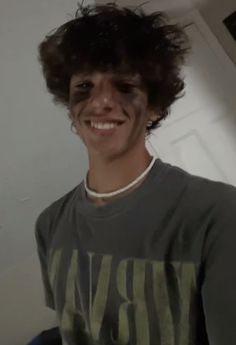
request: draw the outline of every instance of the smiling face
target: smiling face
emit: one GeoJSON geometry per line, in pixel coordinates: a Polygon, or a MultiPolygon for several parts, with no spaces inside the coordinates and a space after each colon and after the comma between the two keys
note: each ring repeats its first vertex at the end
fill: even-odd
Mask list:
{"type": "Polygon", "coordinates": [[[70,84],[70,98],[69,105],[70,113],[77,131],[87,148],[90,157],[95,154],[108,158],[120,157],[135,147],[142,150],[145,145],[145,137],[147,121],[155,118],[148,108],[148,98],[146,90],[139,75],[131,75],[108,72],[104,73],[100,72],[95,72],[88,74],[79,74],[72,76],[70,84]]]}

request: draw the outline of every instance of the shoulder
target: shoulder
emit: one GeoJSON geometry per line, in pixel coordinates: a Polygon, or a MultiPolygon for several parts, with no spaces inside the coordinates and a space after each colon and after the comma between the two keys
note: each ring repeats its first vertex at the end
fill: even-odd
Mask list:
{"type": "Polygon", "coordinates": [[[204,226],[212,224],[222,224],[222,222],[227,220],[236,221],[236,187],[228,183],[213,180],[200,176],[192,174],[181,168],[167,163],[169,170],[167,178],[164,182],[166,186],[165,189],[170,193],[165,193],[174,196],[175,194],[178,196],[176,206],[180,210],[182,215],[187,223],[191,224],[191,228],[194,224],[197,226],[204,224],[204,226]]]}
{"type": "Polygon", "coordinates": [[[195,239],[199,237],[203,241],[202,254],[202,261],[213,262],[216,257],[222,258],[227,256],[235,258],[236,224],[236,187],[230,184],[224,182],[211,180],[207,178],[191,174],[180,168],[173,168],[173,175],[178,176],[178,181],[183,180],[181,197],[179,197],[177,206],[181,211],[181,216],[187,226],[190,235],[195,239]]]}
{"type": "Polygon", "coordinates": [[[231,210],[236,206],[236,187],[230,184],[220,181],[216,181],[201,177],[192,175],[189,179],[188,188],[188,194],[189,200],[192,200],[193,204],[199,207],[203,206],[206,207],[214,206],[217,212],[224,212],[228,213],[231,210]]]}
{"type": "Polygon", "coordinates": [[[228,183],[217,181],[183,172],[181,173],[185,175],[186,182],[185,197],[183,203],[184,214],[186,222],[190,225],[191,229],[198,231],[200,228],[204,235],[206,248],[210,247],[212,243],[217,241],[222,243],[236,240],[236,187],[228,183]]]}
{"type": "Polygon", "coordinates": [[[170,178],[172,175],[172,184],[175,181],[181,182],[181,184],[185,192],[184,194],[187,199],[186,205],[189,206],[193,205],[196,207],[201,207],[201,205],[205,207],[208,205],[216,205],[223,208],[230,205],[230,204],[235,205],[236,201],[236,187],[231,184],[220,181],[211,180],[205,177],[200,176],[192,174],[183,169],[176,166],[171,166],[171,174],[169,174],[170,178]]]}
{"type": "Polygon", "coordinates": [[[60,219],[62,217],[73,209],[75,203],[77,192],[77,190],[78,186],[77,186],[50,204],[44,209],[41,212],[36,219],[35,226],[35,228],[36,236],[40,235],[44,237],[46,236],[46,237],[50,236],[57,223],[60,219]]]}

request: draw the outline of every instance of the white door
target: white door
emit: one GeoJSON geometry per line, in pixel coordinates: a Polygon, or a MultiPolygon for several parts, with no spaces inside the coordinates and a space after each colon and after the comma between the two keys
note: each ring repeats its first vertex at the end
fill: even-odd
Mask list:
{"type": "Polygon", "coordinates": [[[236,186],[236,70],[234,66],[226,56],[221,48],[215,40],[213,49],[209,42],[213,37],[208,28],[204,27],[205,35],[196,23],[193,23],[186,27],[186,31],[192,42],[192,53],[184,70],[185,79],[187,84],[185,96],[173,105],[171,113],[167,119],[163,121],[162,126],[153,133],[147,142],[147,147],[149,151],[169,163],[181,167],[185,170],[193,174],[228,183],[236,186]]]}

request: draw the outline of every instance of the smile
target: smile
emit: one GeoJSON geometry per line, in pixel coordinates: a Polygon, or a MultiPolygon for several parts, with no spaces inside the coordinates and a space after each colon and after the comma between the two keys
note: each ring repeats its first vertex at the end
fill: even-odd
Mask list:
{"type": "Polygon", "coordinates": [[[99,129],[103,129],[108,130],[116,127],[117,125],[118,127],[118,123],[106,123],[92,122],[91,120],[90,124],[92,128],[93,127],[99,129]]]}
{"type": "Polygon", "coordinates": [[[110,131],[116,128],[122,124],[124,122],[118,121],[111,121],[107,122],[101,121],[102,122],[96,121],[86,121],[90,128],[91,128],[102,131],[110,131]]]}

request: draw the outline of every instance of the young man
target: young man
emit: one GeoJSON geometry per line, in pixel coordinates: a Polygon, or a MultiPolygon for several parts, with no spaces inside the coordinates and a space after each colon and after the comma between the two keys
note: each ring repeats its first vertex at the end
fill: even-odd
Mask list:
{"type": "Polygon", "coordinates": [[[181,169],[151,157],[145,146],[145,137],[167,116],[170,106],[179,96],[185,86],[179,73],[188,49],[186,36],[178,25],[169,25],[162,13],[147,14],[111,5],[81,9],[81,14],[46,37],[39,47],[40,59],[49,91],[54,95],[55,101],[66,105],[74,128],[87,148],[89,161],[88,173],[85,179],[71,191],[46,208],[39,216],[36,223],[36,236],[47,305],[56,311],[64,345],[96,344],[163,345],[236,345],[236,272],[234,266],[236,259],[236,188],[227,184],[192,175],[181,169]]]}

